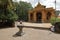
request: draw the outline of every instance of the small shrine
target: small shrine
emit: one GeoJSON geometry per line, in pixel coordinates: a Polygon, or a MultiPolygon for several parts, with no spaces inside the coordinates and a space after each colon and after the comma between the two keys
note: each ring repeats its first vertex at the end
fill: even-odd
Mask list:
{"type": "Polygon", "coordinates": [[[38,2],[38,5],[34,8],[31,10],[29,10],[28,17],[28,21],[31,22],[36,22],[43,23],[50,22],[50,18],[55,16],[55,9],[52,8],[54,7],[46,8],[46,6],[42,5],[38,2]]]}

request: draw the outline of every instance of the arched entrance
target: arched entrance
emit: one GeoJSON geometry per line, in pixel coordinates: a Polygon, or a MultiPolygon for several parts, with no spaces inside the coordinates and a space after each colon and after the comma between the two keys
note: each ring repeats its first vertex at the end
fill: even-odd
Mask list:
{"type": "Polygon", "coordinates": [[[41,12],[37,12],[36,17],[37,22],[41,23],[42,21],[42,13],[41,12]]]}

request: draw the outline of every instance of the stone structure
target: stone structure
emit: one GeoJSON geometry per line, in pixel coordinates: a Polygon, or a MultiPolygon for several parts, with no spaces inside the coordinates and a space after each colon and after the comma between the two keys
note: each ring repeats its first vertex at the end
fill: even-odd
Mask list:
{"type": "Polygon", "coordinates": [[[28,21],[31,22],[39,22],[39,23],[43,22],[43,23],[51,21],[50,20],[50,18],[55,16],[55,9],[51,8],[53,7],[49,8],[46,8],[46,6],[42,5],[38,2],[38,5],[34,8],[31,10],[29,10],[28,17],[28,21]]]}

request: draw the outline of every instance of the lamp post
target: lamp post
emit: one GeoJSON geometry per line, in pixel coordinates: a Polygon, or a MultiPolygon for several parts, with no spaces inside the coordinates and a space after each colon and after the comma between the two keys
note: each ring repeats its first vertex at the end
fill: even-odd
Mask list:
{"type": "Polygon", "coordinates": [[[56,0],[55,1],[55,12],[56,10],[56,0]]]}
{"type": "Polygon", "coordinates": [[[57,16],[56,13],[56,0],[54,1],[55,7],[55,17],[54,26],[51,26],[50,30],[53,32],[57,31],[56,30],[56,29],[55,25],[57,16]]]}
{"type": "MultiPolygon", "coordinates": [[[[59,33],[60,33],[60,23],[57,19],[56,21],[57,16],[56,14],[55,22],[55,26],[54,24],[55,28],[55,31],[59,33]],[[58,22],[57,23],[57,21],[58,21],[58,22]]],[[[56,0],[55,1],[55,15],[56,13],[56,0]]]]}
{"type": "Polygon", "coordinates": [[[57,16],[56,13],[56,0],[55,1],[55,15],[56,19],[55,17],[55,23],[56,21],[57,16]]]}

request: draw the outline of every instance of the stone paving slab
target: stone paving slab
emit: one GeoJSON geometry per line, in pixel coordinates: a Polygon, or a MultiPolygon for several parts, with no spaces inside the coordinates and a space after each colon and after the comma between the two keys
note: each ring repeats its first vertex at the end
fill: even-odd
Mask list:
{"type": "Polygon", "coordinates": [[[60,34],[56,34],[48,30],[44,30],[31,28],[24,28],[23,30],[25,34],[24,35],[20,37],[21,36],[15,36],[14,38],[13,34],[14,35],[18,32],[18,28],[16,27],[14,28],[10,28],[0,29],[0,40],[60,40],[60,34]]]}
{"type": "MultiPolygon", "coordinates": [[[[48,30],[44,30],[36,28],[23,28],[23,30],[25,34],[22,36],[13,36],[19,31],[17,27],[13,27],[15,28],[6,28],[0,29],[0,40],[60,40],[60,34],[57,34],[52,32],[48,30]]],[[[30,23],[25,22],[22,24],[27,25],[25,24],[32,25],[34,24],[35,25],[35,23],[30,24],[30,23]]],[[[15,26],[17,26],[19,23],[17,21],[15,26]]],[[[37,27],[38,25],[38,24],[36,25],[37,27]]],[[[42,23],[41,26],[43,26],[42,23]]],[[[44,26],[46,26],[45,24],[44,26]]],[[[40,25],[41,24],[39,24],[39,25],[40,25]]]]}

